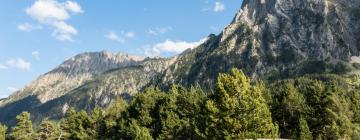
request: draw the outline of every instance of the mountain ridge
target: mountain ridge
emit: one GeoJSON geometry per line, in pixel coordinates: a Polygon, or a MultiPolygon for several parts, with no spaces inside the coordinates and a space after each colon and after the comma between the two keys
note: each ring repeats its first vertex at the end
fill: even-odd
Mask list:
{"type": "MultiPolygon", "coordinates": [[[[210,34],[207,40],[202,44],[171,58],[154,58],[130,57],[125,54],[112,55],[108,52],[92,53],[97,56],[91,63],[87,63],[89,59],[86,54],[66,61],[56,69],[46,74],[61,73],[60,76],[54,75],[55,79],[62,76],[59,81],[65,81],[63,85],[44,80],[47,83],[54,83],[55,88],[50,86],[37,93],[32,93],[32,89],[21,91],[27,98],[14,98],[15,94],[8,99],[0,100],[0,116],[6,114],[8,119],[16,113],[7,116],[6,112],[12,109],[19,111],[28,111],[37,115],[33,118],[39,122],[44,116],[59,120],[69,106],[79,109],[90,110],[96,106],[107,107],[115,97],[127,94],[132,95],[149,86],[156,86],[166,89],[173,84],[189,87],[199,85],[206,90],[211,90],[219,73],[224,73],[234,67],[242,70],[253,80],[265,79],[264,80],[278,79],[312,73],[346,73],[357,68],[350,63],[351,59],[359,55],[360,37],[360,21],[357,17],[360,12],[360,2],[355,0],[244,0],[240,10],[229,25],[218,35],[210,34]],[[30,109],[26,110],[23,106],[30,106],[30,109]],[[75,76],[69,80],[66,76],[75,76]],[[66,90],[58,90],[62,88],[66,86],[66,90]],[[32,98],[39,98],[38,102],[32,98]],[[31,101],[19,101],[23,99],[31,101]],[[85,62],[80,64],[76,61],[85,62]]],[[[13,122],[13,120],[0,118],[0,122],[13,122]]]]}

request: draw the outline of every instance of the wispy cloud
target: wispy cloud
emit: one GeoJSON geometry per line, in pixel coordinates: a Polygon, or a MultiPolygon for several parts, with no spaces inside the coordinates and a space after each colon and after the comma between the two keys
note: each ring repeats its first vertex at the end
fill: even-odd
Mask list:
{"type": "Polygon", "coordinates": [[[119,43],[124,43],[125,41],[125,39],[121,37],[116,33],[111,31],[112,32],[109,32],[104,36],[110,40],[115,41],[119,43]]]}
{"type": "Polygon", "coordinates": [[[120,43],[125,43],[127,39],[130,39],[135,37],[135,33],[133,32],[129,32],[121,31],[121,34],[117,34],[116,32],[112,31],[108,32],[106,35],[105,33],[105,38],[106,38],[113,41],[120,43]]]}
{"type": "Polygon", "coordinates": [[[172,30],[173,28],[170,26],[165,26],[167,27],[162,27],[150,28],[148,31],[149,34],[152,35],[157,35],[164,34],[172,30]]]}
{"type": "Polygon", "coordinates": [[[38,30],[42,29],[42,26],[38,25],[33,25],[29,23],[26,22],[26,23],[19,24],[17,27],[18,30],[26,32],[30,32],[34,30],[38,30]]]}
{"type": "Polygon", "coordinates": [[[0,64],[0,70],[3,69],[8,69],[8,67],[2,64],[0,64]]]}
{"type": "Polygon", "coordinates": [[[26,13],[34,19],[41,24],[46,25],[52,28],[53,30],[52,36],[53,36],[57,39],[63,41],[73,41],[73,37],[78,34],[78,32],[76,28],[66,22],[70,18],[72,14],[77,14],[84,13],[84,12],[79,4],[73,1],[59,2],[55,0],[37,0],[32,6],[26,9],[26,13]]]}
{"type": "Polygon", "coordinates": [[[225,6],[224,3],[220,2],[215,2],[215,4],[214,11],[217,12],[221,12],[225,10],[225,6]]]}
{"type": "Polygon", "coordinates": [[[26,71],[30,70],[31,66],[31,63],[21,58],[16,58],[18,59],[12,59],[7,61],[6,66],[8,68],[17,68],[21,70],[26,70],[26,71]]]}
{"type": "Polygon", "coordinates": [[[34,51],[33,50],[32,55],[36,60],[40,60],[40,52],[36,51],[34,51]]]}
{"type": "Polygon", "coordinates": [[[126,35],[127,38],[134,38],[135,37],[135,33],[133,32],[127,32],[126,35]]]}
{"type": "Polygon", "coordinates": [[[147,49],[145,49],[145,55],[151,57],[157,56],[161,56],[163,54],[171,54],[173,55],[178,54],[186,50],[187,49],[192,49],[198,46],[203,43],[208,39],[206,38],[200,40],[195,42],[179,41],[175,41],[169,40],[169,39],[163,42],[155,44],[156,45],[148,45],[147,49]]]}

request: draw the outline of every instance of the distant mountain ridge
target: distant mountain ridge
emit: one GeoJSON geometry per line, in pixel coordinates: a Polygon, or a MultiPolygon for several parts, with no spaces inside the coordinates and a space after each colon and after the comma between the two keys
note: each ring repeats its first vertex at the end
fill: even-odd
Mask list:
{"type": "MultiPolygon", "coordinates": [[[[156,65],[157,60],[161,63],[165,63],[165,59],[154,59],[137,56],[133,56],[120,53],[116,54],[106,51],[94,52],[79,54],[67,60],[56,68],[49,72],[41,76],[36,80],[22,89],[16,92],[7,98],[0,100],[0,122],[8,122],[8,119],[21,112],[26,110],[26,111],[34,112],[41,111],[37,109],[42,107],[42,105],[67,95],[68,93],[92,83],[101,84],[101,76],[105,77],[110,73],[115,72],[120,69],[125,69],[127,70],[134,67],[140,67],[133,70],[143,69],[143,73],[136,75],[128,74],[123,76],[138,76],[142,74],[148,74],[140,78],[145,79],[134,83],[138,85],[131,86],[127,89],[123,88],[110,93],[118,95],[125,93],[131,94],[135,93],[134,89],[140,89],[138,82],[142,82],[142,85],[146,85],[148,80],[150,79],[154,72],[160,72],[167,64],[163,64],[158,66],[151,67],[152,64],[156,65]]],[[[110,81],[102,81],[111,84],[117,84],[110,81]]],[[[127,81],[129,77],[127,77],[122,81],[127,81]]],[[[102,93],[106,91],[98,91],[102,93]]],[[[115,88],[115,85],[111,86],[115,88]]],[[[12,119],[11,123],[14,123],[12,119]]],[[[111,100],[109,100],[108,105],[111,100]]]]}
{"type": "Polygon", "coordinates": [[[176,84],[188,87],[198,84],[206,90],[211,90],[214,86],[217,75],[227,71],[233,67],[241,69],[254,80],[261,79],[267,80],[284,78],[311,73],[344,73],[359,69],[352,65],[352,58],[359,57],[360,45],[360,1],[356,0],[244,0],[240,10],[230,24],[218,35],[211,34],[205,42],[193,49],[189,49],[178,55],[171,58],[147,58],[122,54],[113,54],[107,51],[81,54],[66,61],[61,65],[24,88],[7,98],[0,101],[0,122],[13,123],[14,116],[23,111],[28,111],[34,115],[33,119],[39,121],[45,117],[56,119],[61,118],[69,107],[73,107],[89,111],[96,106],[106,108],[116,96],[132,95],[149,86],[156,86],[166,89],[172,84],[176,84]]]}

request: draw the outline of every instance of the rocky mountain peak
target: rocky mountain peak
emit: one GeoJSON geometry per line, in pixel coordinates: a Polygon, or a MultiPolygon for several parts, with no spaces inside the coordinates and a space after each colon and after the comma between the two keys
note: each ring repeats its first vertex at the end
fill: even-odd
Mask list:
{"type": "Polygon", "coordinates": [[[112,53],[108,51],[104,50],[105,51],[97,52],[89,52],[80,54],[73,57],[67,60],[58,67],[51,71],[50,73],[65,73],[69,75],[85,74],[86,73],[95,74],[99,74],[108,70],[137,64],[144,60],[145,58],[146,57],[136,56],[120,53],[112,53]]]}
{"type": "Polygon", "coordinates": [[[88,81],[93,79],[94,76],[98,75],[110,70],[115,69],[122,68],[130,66],[135,66],[139,65],[144,61],[145,57],[137,56],[130,55],[122,53],[112,53],[108,51],[102,51],[100,52],[88,52],[77,55],[65,61],[60,65],[51,71],[41,76],[30,84],[13,94],[8,98],[0,101],[0,106],[13,101],[21,99],[28,96],[36,96],[40,102],[44,103],[48,101],[56,98],[61,96],[69,91],[74,89],[78,87],[88,81]]]}

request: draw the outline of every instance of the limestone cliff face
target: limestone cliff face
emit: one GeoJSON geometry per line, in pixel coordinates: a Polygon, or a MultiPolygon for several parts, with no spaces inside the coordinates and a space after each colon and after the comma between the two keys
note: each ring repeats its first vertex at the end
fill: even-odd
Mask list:
{"type": "Polygon", "coordinates": [[[92,79],[96,75],[100,74],[104,72],[112,69],[125,67],[140,64],[144,59],[143,57],[135,56],[130,56],[126,54],[113,54],[107,51],[102,52],[86,53],[80,54],[67,60],[59,66],[51,71],[41,76],[36,80],[29,85],[17,92],[12,95],[8,98],[0,101],[0,107],[7,103],[21,99],[30,95],[37,97],[42,104],[48,101],[58,97],[92,79]]]}
{"type": "Polygon", "coordinates": [[[326,71],[335,71],[327,67],[336,67],[337,63],[343,62],[348,63],[352,56],[358,56],[360,47],[360,19],[360,1],[356,0],[244,0],[240,10],[236,15],[232,22],[217,36],[211,35],[209,40],[192,51],[184,53],[178,56],[176,61],[165,73],[162,79],[156,82],[166,86],[170,83],[179,83],[187,86],[199,84],[208,88],[212,88],[218,72],[226,72],[229,68],[234,67],[241,69],[254,79],[260,79],[268,77],[285,77],[298,75],[306,73],[326,71]],[[325,67],[313,70],[312,67],[321,67],[325,67]],[[310,64],[315,62],[314,66],[305,66],[310,64]]]}
{"type": "Polygon", "coordinates": [[[61,118],[69,107],[80,109],[90,110],[97,106],[106,108],[117,96],[130,96],[148,86],[152,85],[166,88],[173,84],[188,86],[200,84],[204,89],[213,89],[217,74],[226,72],[233,67],[241,69],[253,79],[270,79],[283,78],[310,73],[332,72],[337,73],[347,71],[347,66],[355,62],[360,63],[359,51],[360,47],[360,0],[244,0],[240,10],[230,24],[218,35],[211,34],[205,42],[194,49],[190,49],[172,58],[166,59],[161,58],[153,59],[106,52],[80,54],[66,61],[58,67],[48,73],[41,76],[29,85],[5,99],[0,100],[0,122],[12,124],[16,115],[23,111],[30,111],[34,116],[34,120],[38,122],[45,117],[56,119],[61,118]]]}
{"type": "Polygon", "coordinates": [[[136,56],[132,56],[125,54],[113,54],[104,50],[103,52],[83,53],[67,60],[56,68],[40,77],[27,86],[13,94],[9,97],[0,101],[0,121],[5,122],[9,124],[14,123],[14,119],[17,114],[23,111],[28,111],[34,114],[34,118],[40,120],[45,117],[59,118],[63,115],[59,109],[63,109],[70,105],[75,108],[91,110],[95,106],[107,107],[115,97],[124,94],[133,94],[137,92],[146,85],[156,75],[161,72],[169,65],[167,59],[153,59],[136,56]]]}

